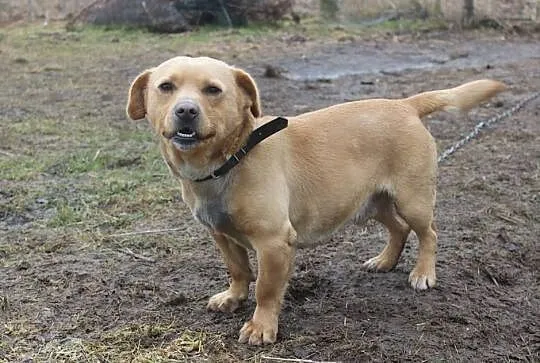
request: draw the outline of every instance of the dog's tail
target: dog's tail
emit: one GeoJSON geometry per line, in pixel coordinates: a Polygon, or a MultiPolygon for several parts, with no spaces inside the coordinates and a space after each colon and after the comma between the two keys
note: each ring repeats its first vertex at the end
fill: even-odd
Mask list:
{"type": "Polygon", "coordinates": [[[492,80],[477,80],[459,86],[454,88],[426,92],[404,99],[404,101],[416,109],[420,118],[439,110],[453,111],[457,110],[462,111],[467,111],[482,102],[487,100],[507,88],[503,83],[492,80]]]}

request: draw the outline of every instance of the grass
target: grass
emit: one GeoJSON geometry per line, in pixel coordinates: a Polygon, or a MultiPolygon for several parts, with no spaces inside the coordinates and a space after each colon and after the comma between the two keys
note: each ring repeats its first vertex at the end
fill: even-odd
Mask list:
{"type": "MultiPolygon", "coordinates": [[[[95,339],[88,339],[68,336],[68,337],[52,339],[43,344],[34,358],[43,361],[66,362],[120,362],[124,361],[137,362],[183,362],[189,359],[206,358],[206,344],[216,345],[221,340],[220,336],[181,328],[172,324],[167,325],[159,324],[131,324],[103,333],[95,339]]],[[[38,331],[27,322],[10,322],[2,325],[3,331],[0,335],[0,353],[4,350],[11,356],[25,357],[26,348],[22,343],[38,331]]]]}
{"type": "MultiPolygon", "coordinates": [[[[49,50],[54,50],[56,56],[68,55],[85,57],[87,53],[73,54],[74,46],[80,50],[97,51],[118,47],[114,43],[121,43],[123,51],[133,51],[139,49],[145,51],[154,48],[176,52],[183,52],[187,50],[192,55],[203,48],[207,52],[212,49],[221,54],[223,45],[238,49],[246,50],[245,48],[259,49],[260,40],[266,41],[285,36],[292,33],[300,33],[308,38],[313,37],[319,41],[337,39],[344,33],[361,36],[370,33],[381,31],[393,30],[397,28],[404,32],[444,27],[446,23],[442,19],[412,20],[408,19],[385,21],[372,25],[364,25],[352,22],[344,24],[334,23],[329,23],[318,18],[308,18],[303,20],[301,24],[295,24],[289,21],[284,21],[274,24],[253,24],[249,26],[230,29],[224,29],[219,27],[207,26],[191,32],[175,34],[159,34],[140,29],[126,27],[84,26],[72,31],[66,31],[63,23],[53,23],[46,28],[36,25],[14,28],[7,35],[7,40],[12,42],[13,46],[22,50],[38,44],[47,55],[49,50]]],[[[13,58],[24,64],[26,57],[18,57],[14,54],[13,58]]],[[[49,66],[49,70],[63,70],[57,64],[49,66]]]]}

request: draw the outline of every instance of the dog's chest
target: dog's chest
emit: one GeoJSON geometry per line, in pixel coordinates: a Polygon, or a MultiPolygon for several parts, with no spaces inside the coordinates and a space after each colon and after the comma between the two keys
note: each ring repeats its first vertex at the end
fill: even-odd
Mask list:
{"type": "Polygon", "coordinates": [[[192,212],[196,220],[198,221],[210,230],[210,231],[224,234],[228,236],[244,247],[251,249],[252,247],[249,241],[235,226],[232,218],[227,209],[224,201],[220,198],[212,200],[201,200],[192,208],[192,212]]]}
{"type": "Polygon", "coordinates": [[[196,220],[211,230],[223,233],[225,229],[229,229],[232,224],[232,220],[224,204],[221,200],[214,200],[210,201],[200,201],[191,209],[196,220]]]}

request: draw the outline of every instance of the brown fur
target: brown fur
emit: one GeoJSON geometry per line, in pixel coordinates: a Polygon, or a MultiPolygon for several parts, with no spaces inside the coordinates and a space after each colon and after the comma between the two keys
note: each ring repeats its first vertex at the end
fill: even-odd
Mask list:
{"type": "Polygon", "coordinates": [[[257,251],[256,308],[253,317],[240,331],[240,341],[252,344],[270,343],[276,340],[279,313],[287,282],[292,271],[296,248],[318,241],[354,217],[358,222],[372,218],[387,226],[390,238],[380,254],[368,260],[363,266],[371,270],[388,271],[395,266],[411,229],[417,234],[419,241],[418,259],[408,279],[412,287],[421,290],[434,286],[436,281],[435,260],[437,238],[433,220],[437,167],[435,142],[419,118],[442,109],[469,109],[505,88],[503,84],[489,80],[471,82],[455,88],[423,93],[401,100],[376,99],[345,103],[289,118],[289,127],[260,143],[238,165],[222,178],[203,182],[192,181],[207,175],[218,167],[243,144],[254,127],[269,121],[273,117],[262,117],[258,91],[253,79],[246,73],[214,59],[177,57],[143,73],[131,84],[127,112],[132,119],[148,118],[160,138],[160,148],[168,166],[181,183],[183,198],[199,221],[208,227],[222,253],[231,277],[230,289],[210,297],[208,309],[233,312],[247,296],[249,284],[254,279],[246,251],[249,247],[257,251]],[[201,113],[197,122],[197,133],[202,140],[191,150],[179,150],[167,136],[175,133],[171,112],[176,103],[189,98],[200,107],[201,113]],[[173,91],[164,94],[157,86],[165,80],[176,85],[173,91]],[[209,84],[218,86],[224,91],[217,95],[208,95],[204,90],[209,84]]]}

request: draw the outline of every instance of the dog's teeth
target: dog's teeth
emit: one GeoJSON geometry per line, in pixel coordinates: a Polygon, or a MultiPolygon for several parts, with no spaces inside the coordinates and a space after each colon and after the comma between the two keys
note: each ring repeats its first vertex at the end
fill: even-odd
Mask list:
{"type": "Polygon", "coordinates": [[[191,137],[195,136],[195,132],[193,132],[189,134],[181,133],[182,132],[177,132],[177,135],[181,137],[191,137]]]}

